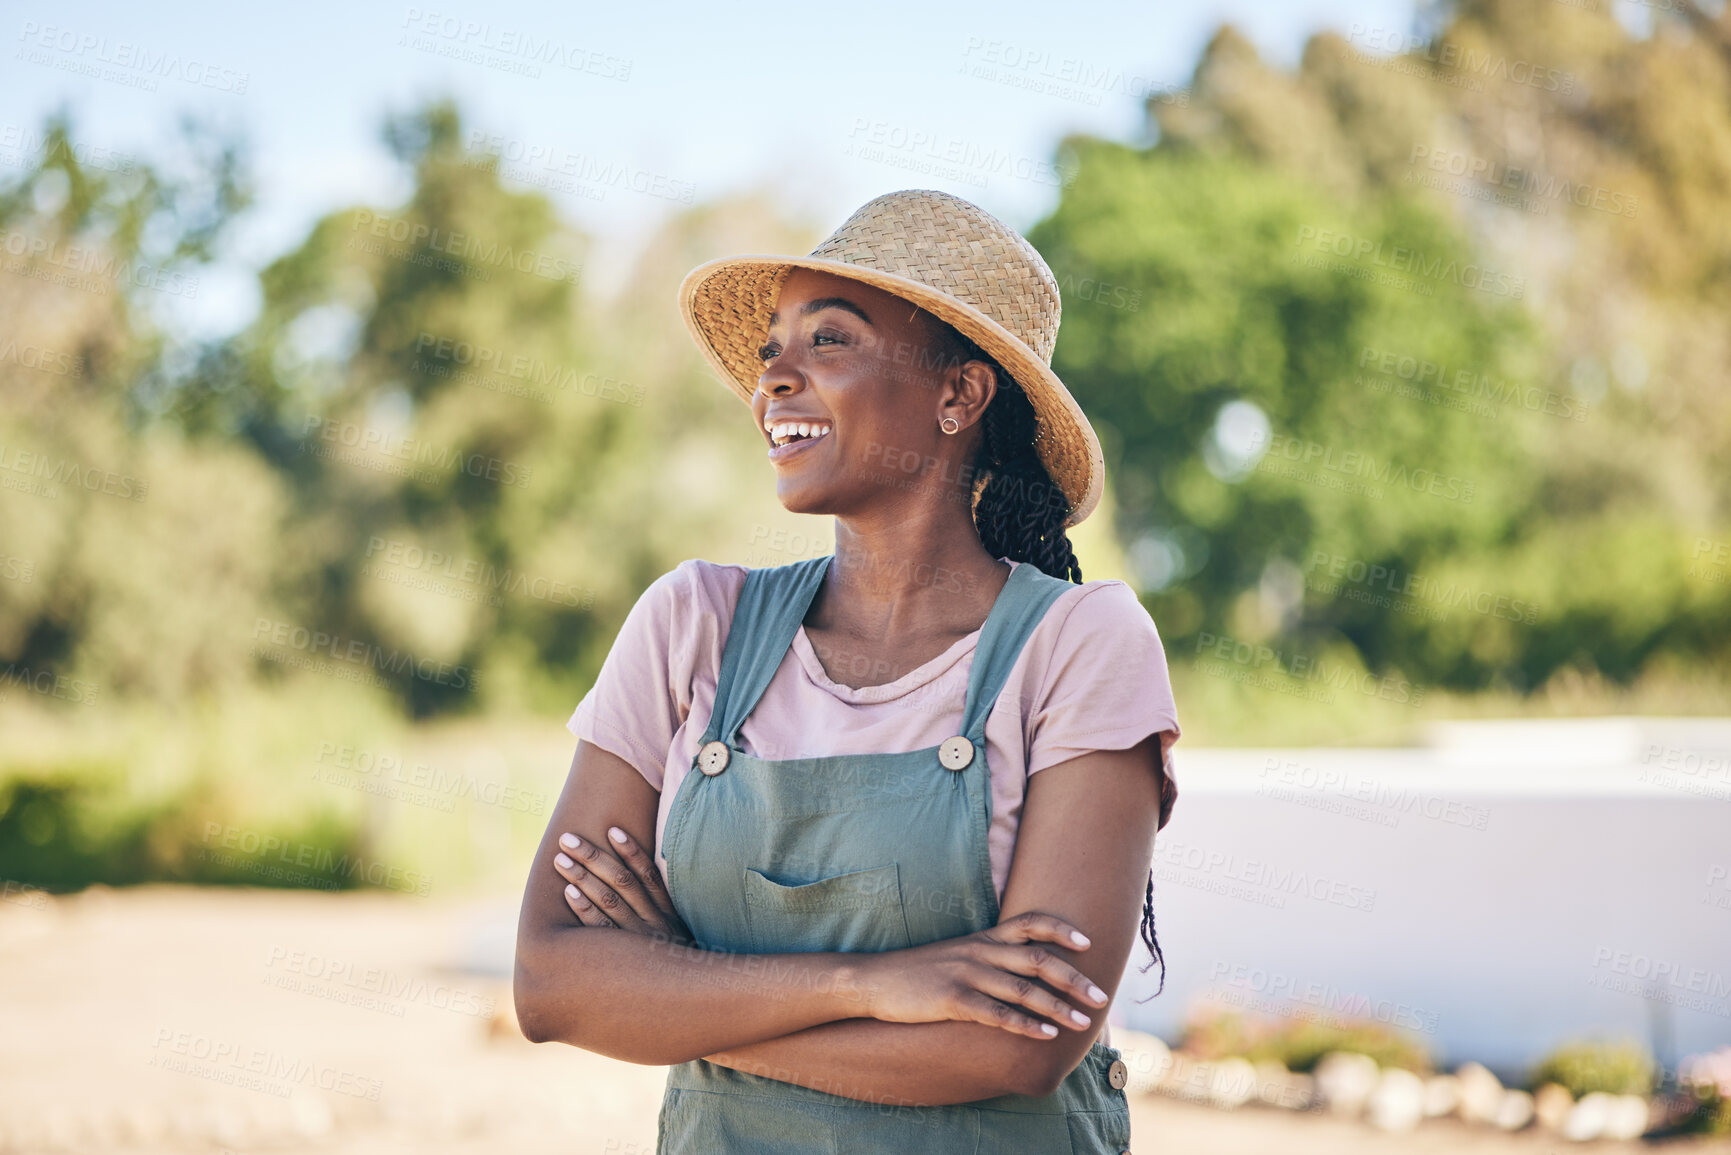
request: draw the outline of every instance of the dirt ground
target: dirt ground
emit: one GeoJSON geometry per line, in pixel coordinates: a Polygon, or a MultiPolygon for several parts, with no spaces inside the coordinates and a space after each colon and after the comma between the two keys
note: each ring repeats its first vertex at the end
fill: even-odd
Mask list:
{"type": "MultiPolygon", "coordinates": [[[[531,1045],[492,1012],[509,1009],[508,976],[484,971],[508,959],[516,912],[515,897],[461,903],[381,894],[153,886],[113,890],[100,887],[66,898],[8,892],[0,906],[0,1151],[187,1152],[260,1151],[366,1155],[461,1155],[524,1151],[638,1155],[652,1151],[665,1069],[629,1065],[556,1044],[531,1045]]],[[[1441,1121],[1395,1137],[1358,1122],[1251,1107],[1230,1112],[1159,1097],[1132,1099],[1135,1151],[1221,1155],[1367,1155],[1403,1152],[1539,1153],[1577,1146],[1538,1132],[1503,1135],[1441,1121]]],[[[1731,1152],[1731,1143],[1671,1142],[1663,1152],[1731,1152]]],[[[1598,1154],[1651,1149],[1635,1143],[1593,1143],[1598,1154]]]]}

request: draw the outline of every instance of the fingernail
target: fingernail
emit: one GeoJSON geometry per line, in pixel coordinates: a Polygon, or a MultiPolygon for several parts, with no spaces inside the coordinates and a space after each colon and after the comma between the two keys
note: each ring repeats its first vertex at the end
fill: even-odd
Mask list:
{"type": "Polygon", "coordinates": [[[567,884],[565,888],[565,892],[569,897],[576,898],[579,892],[577,888],[572,884],[567,884]]]}
{"type": "Polygon", "coordinates": [[[579,847],[580,841],[574,834],[568,833],[563,833],[559,839],[560,843],[568,849],[575,849],[579,847]]]}
{"type": "Polygon", "coordinates": [[[1091,1021],[1088,1017],[1079,1011],[1072,1009],[1070,1013],[1072,1020],[1081,1026],[1086,1026],[1090,1025],[1091,1021]]]}
{"type": "Polygon", "coordinates": [[[619,827],[610,827],[608,831],[609,836],[614,842],[622,844],[626,841],[627,837],[625,833],[619,827]]]}
{"type": "Polygon", "coordinates": [[[1058,1033],[1057,1028],[1050,1024],[1041,1024],[1040,1028],[1041,1032],[1049,1037],[1054,1036],[1058,1033]]]}
{"type": "Polygon", "coordinates": [[[556,855],[555,860],[560,867],[569,868],[574,865],[574,860],[562,853],[556,855]]]}
{"type": "Polygon", "coordinates": [[[1078,931],[1072,931],[1071,936],[1072,940],[1077,946],[1086,947],[1090,945],[1090,941],[1087,936],[1078,931]]]}
{"type": "Polygon", "coordinates": [[[1096,986],[1090,985],[1088,992],[1091,998],[1102,1003],[1106,1001],[1107,997],[1105,992],[1100,988],[1096,986]]]}

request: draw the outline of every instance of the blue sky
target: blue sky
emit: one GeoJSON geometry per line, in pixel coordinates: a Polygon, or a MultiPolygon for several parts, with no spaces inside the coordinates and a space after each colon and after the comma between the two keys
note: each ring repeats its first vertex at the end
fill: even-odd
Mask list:
{"type": "Polygon", "coordinates": [[[563,6],[531,0],[464,0],[456,6],[314,2],[255,10],[211,2],[141,5],[73,0],[5,2],[8,47],[0,74],[0,159],[12,166],[48,111],[68,103],[76,113],[78,146],[154,156],[169,142],[178,116],[194,110],[248,135],[259,202],[235,240],[227,272],[210,278],[180,323],[208,335],[239,327],[257,306],[249,272],[296,243],[316,216],[346,204],[393,204],[407,188],[378,137],[383,116],[444,93],[458,98],[470,128],[505,156],[508,176],[540,184],[600,245],[589,269],[603,290],[618,282],[634,249],[665,214],[735,189],[770,182],[792,206],[831,228],[869,198],[900,187],[936,187],[967,197],[1019,229],[1031,225],[1057,201],[1052,145],[1068,131],[1140,140],[1142,92],[1183,86],[1201,47],[1222,21],[1233,21],[1271,60],[1294,64],[1307,36],[1322,27],[1410,29],[1409,0],[1211,0],[1196,4],[925,4],[902,0],[846,8],[733,0],[700,5],[654,3],[563,6]]]}

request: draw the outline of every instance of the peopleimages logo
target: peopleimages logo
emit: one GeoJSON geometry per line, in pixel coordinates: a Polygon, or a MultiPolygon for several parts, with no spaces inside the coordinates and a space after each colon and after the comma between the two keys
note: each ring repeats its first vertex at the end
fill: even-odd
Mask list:
{"type": "Polygon", "coordinates": [[[1441,147],[1415,143],[1409,155],[1408,184],[1414,175],[1409,169],[1422,163],[1432,171],[1447,174],[1494,187],[1511,190],[1542,200],[1565,200],[1579,207],[1590,208],[1614,215],[1634,217],[1638,210],[1638,197],[1595,185],[1550,175],[1542,175],[1530,167],[1525,169],[1502,162],[1441,147]]]}
{"type": "Polygon", "coordinates": [[[54,458],[45,453],[19,449],[0,444],[0,473],[16,473],[40,480],[47,485],[62,485],[135,501],[144,501],[149,489],[147,481],[64,458],[54,458]]]}
{"type": "Polygon", "coordinates": [[[416,368],[434,372],[419,361],[421,355],[481,373],[497,374],[544,387],[641,407],[644,397],[644,387],[590,371],[579,373],[576,369],[549,364],[542,359],[513,351],[421,331],[415,340],[416,368]]]}
{"type": "Polygon", "coordinates": [[[1395,786],[1371,777],[1326,767],[1319,768],[1293,760],[1269,756],[1258,775],[1265,780],[1258,788],[1257,794],[1273,796],[1268,787],[1279,787],[1318,794],[1335,793],[1352,800],[1387,809],[1397,820],[1386,825],[1397,825],[1399,814],[1413,814],[1437,821],[1479,830],[1487,829],[1489,808],[1462,803],[1404,785],[1395,786]]]}
{"type": "Polygon", "coordinates": [[[0,126],[0,149],[10,150],[16,155],[9,157],[0,157],[0,162],[15,167],[34,167],[30,159],[35,158],[45,167],[55,167],[50,163],[70,161],[81,167],[117,173],[129,173],[139,167],[134,159],[111,148],[51,135],[29,126],[7,123],[0,126]]]}
{"type": "Polygon", "coordinates": [[[366,228],[367,235],[396,242],[411,248],[443,253],[480,265],[488,265],[498,269],[509,269],[550,280],[575,284],[579,282],[580,263],[564,257],[487,241],[468,233],[440,228],[406,218],[378,214],[362,208],[351,219],[351,233],[366,228]]]}
{"type": "Polygon", "coordinates": [[[380,1099],[382,1081],[320,1062],[314,1062],[240,1042],[164,1027],[158,1030],[146,1065],[288,1098],[296,1086],[315,1088],[374,1101],[380,1099]]]}
{"type": "Polygon", "coordinates": [[[50,670],[12,664],[0,666],[0,701],[5,701],[11,689],[20,688],[43,696],[85,705],[94,704],[99,688],[89,681],[65,676],[50,670]]]}
{"type": "Polygon", "coordinates": [[[405,1003],[418,1003],[438,1009],[474,1016],[490,1016],[495,1008],[495,998],[472,990],[401,973],[380,965],[365,965],[354,960],[273,944],[267,952],[265,981],[279,987],[402,1016],[405,1003]]]}
{"type": "Polygon", "coordinates": [[[0,362],[5,362],[57,376],[83,376],[85,361],[82,356],[61,351],[51,350],[31,344],[20,345],[16,340],[8,340],[0,346],[0,362]]]}
{"type": "MultiPolygon", "coordinates": [[[[507,592],[558,605],[584,609],[592,608],[595,600],[593,588],[581,587],[481,561],[422,547],[416,543],[391,540],[372,534],[369,539],[361,574],[420,588],[432,588],[434,592],[453,593],[449,588],[438,586],[436,579],[448,579],[474,587],[476,591],[507,592]],[[385,564],[436,581],[426,586],[381,568],[375,558],[380,556],[385,564]]],[[[464,600],[483,600],[478,597],[465,597],[464,600]]],[[[500,605],[497,600],[489,600],[487,604],[500,605]]]]}
{"type": "Polygon", "coordinates": [[[1306,585],[1325,593],[1335,592],[1341,582],[1361,585],[1393,595],[1428,601],[1440,607],[1452,610],[1464,608],[1472,612],[1514,622],[1533,625],[1539,611],[1534,603],[1481,589],[1456,581],[1445,582],[1394,566],[1374,563],[1316,550],[1305,567],[1306,585]],[[1313,583],[1309,580],[1324,571],[1334,581],[1313,583]]]}
{"type": "MultiPolygon", "coordinates": [[[[1157,869],[1161,866],[1243,884],[1264,897],[1281,900],[1263,905],[1283,906],[1284,896],[1297,896],[1365,912],[1373,912],[1377,890],[1305,870],[1258,859],[1241,859],[1236,855],[1214,848],[1168,841],[1163,845],[1156,842],[1154,858],[1157,869]]],[[[1252,897],[1244,893],[1231,894],[1229,888],[1205,887],[1232,897],[1252,897]]],[[[1195,881],[1185,881],[1181,873],[1174,875],[1169,872],[1169,880],[1195,886],[1195,881]]]]}
{"type": "MultiPolygon", "coordinates": [[[[1351,26],[1348,39],[1351,43],[1418,59],[1476,79],[1492,79],[1564,94],[1573,93],[1577,78],[1571,73],[1520,59],[1512,60],[1505,55],[1481,51],[1453,42],[1434,43],[1422,37],[1392,29],[1356,23],[1351,26]]],[[[1389,62],[1371,59],[1370,63],[1381,65],[1389,62]]]]}
{"type": "Polygon", "coordinates": [[[1440,1020],[1440,1013],[1384,998],[1376,1000],[1362,993],[1345,991],[1335,985],[1313,981],[1305,982],[1279,971],[1272,972],[1246,964],[1237,964],[1216,960],[1210,970],[1209,980],[1265,997],[1270,1002],[1260,1008],[1290,1017],[1294,1003],[1318,1011],[1332,1019],[1347,1020],[1369,1019],[1410,1030],[1435,1034],[1440,1020]]]}
{"type": "Polygon", "coordinates": [[[210,820],[205,822],[202,840],[207,848],[213,845],[221,850],[237,852],[242,862],[249,860],[255,865],[269,861],[293,868],[304,868],[332,879],[346,878],[357,884],[364,883],[423,896],[430,894],[431,876],[358,854],[337,853],[328,847],[303,841],[289,842],[279,836],[210,820]]]}
{"type": "Polygon", "coordinates": [[[1679,959],[1665,959],[1599,945],[1594,952],[1592,969],[1587,979],[1588,985],[1640,996],[1650,1001],[1667,1003],[1692,1011],[1731,1016],[1731,1007],[1725,1000],[1731,996],[1731,979],[1724,973],[1690,965],[1679,959]]]}
{"type": "Polygon", "coordinates": [[[66,284],[82,291],[104,292],[113,287],[127,285],[154,290],[192,299],[197,297],[199,279],[161,265],[139,260],[123,260],[99,244],[67,244],[42,236],[16,230],[0,229],[0,254],[20,259],[7,265],[7,271],[24,273],[32,261],[64,270],[74,278],[66,284]]]}
{"type": "MultiPolygon", "coordinates": [[[[308,445],[313,439],[363,452],[368,452],[417,466],[427,466],[520,487],[528,486],[532,466],[500,460],[483,453],[465,453],[461,448],[393,434],[341,420],[310,415],[305,418],[300,451],[314,456],[329,457],[370,468],[375,464],[362,457],[344,457],[339,453],[308,445]]],[[[429,482],[433,476],[426,471],[405,468],[385,470],[429,482]]]]}
{"type": "Polygon", "coordinates": [[[573,178],[559,186],[571,191],[588,186],[603,186],[594,199],[603,199],[606,187],[623,188],[636,193],[689,205],[695,202],[696,184],[613,160],[604,160],[589,154],[572,152],[560,146],[529,142],[495,133],[471,130],[468,142],[468,167],[478,167],[489,158],[526,173],[542,173],[573,178]]]}
{"type": "Polygon", "coordinates": [[[633,61],[527,30],[464,18],[453,13],[408,6],[401,24],[406,36],[412,35],[427,41],[410,43],[411,47],[422,48],[445,42],[449,46],[496,54],[523,66],[529,76],[539,77],[540,73],[533,65],[545,64],[622,82],[629,81],[633,61]]]}
{"type": "Polygon", "coordinates": [[[454,772],[419,761],[407,765],[401,755],[322,741],[314,761],[320,765],[314,774],[335,785],[351,785],[356,781],[348,772],[358,775],[363,788],[376,784],[399,785],[434,796],[444,810],[451,810],[449,799],[467,798],[479,805],[496,806],[540,815],[548,802],[546,792],[532,792],[511,784],[480,778],[467,772],[454,772]]]}
{"type": "Polygon", "coordinates": [[[291,649],[309,655],[318,655],[395,674],[404,674],[457,689],[474,689],[478,678],[477,672],[469,667],[417,657],[411,652],[385,648],[380,645],[287,623],[259,617],[255,623],[254,641],[291,649]]]}
{"type": "Polygon", "coordinates": [[[1199,631],[1195,651],[1203,672],[1217,672],[1201,662],[1209,658],[1218,663],[1227,663],[1253,673],[1266,669],[1303,683],[1316,682],[1328,687],[1349,689],[1367,696],[1402,704],[1419,705],[1427,689],[1394,675],[1379,675],[1321,657],[1236,639],[1231,636],[1199,631]]]}
{"type": "Polygon", "coordinates": [[[1424,468],[1411,469],[1390,459],[1379,462],[1371,455],[1357,451],[1338,452],[1330,446],[1280,433],[1268,435],[1258,433],[1252,437],[1252,448],[1267,453],[1258,463],[1258,469],[1271,472],[1281,459],[1306,467],[1327,470],[1363,480],[1375,486],[1389,486],[1465,503],[1472,503],[1476,487],[1472,480],[1424,468]]]}
{"type": "Polygon", "coordinates": [[[1580,398],[1532,386],[1520,386],[1472,369],[1453,367],[1427,359],[1366,346],[1361,351],[1357,367],[1413,383],[1417,386],[1430,386],[1474,400],[1482,400],[1499,405],[1518,405],[1526,410],[1583,422],[1588,414],[1588,406],[1580,398]]]}
{"type": "Polygon", "coordinates": [[[1056,187],[1066,187],[1075,176],[1074,166],[1056,164],[1048,160],[940,132],[857,116],[850,127],[845,154],[868,160],[883,161],[920,172],[939,171],[1003,176],[1056,187]]]}
{"type": "MultiPolygon", "coordinates": [[[[76,29],[42,24],[32,20],[25,20],[17,40],[28,48],[37,48],[60,54],[74,63],[89,66],[105,65],[138,72],[152,78],[147,90],[156,91],[155,79],[170,79],[244,96],[250,79],[249,73],[167,51],[154,51],[149,47],[126,41],[118,41],[76,29]]],[[[39,59],[33,55],[32,63],[49,63],[53,58],[39,59]]],[[[74,72],[85,72],[86,68],[73,68],[74,72]]],[[[20,51],[16,58],[25,59],[24,52],[20,51]]]]}
{"type": "Polygon", "coordinates": [[[1517,299],[1524,298],[1525,278],[1510,276],[1474,263],[1462,264],[1456,259],[1430,255],[1401,245],[1387,245],[1382,241],[1306,225],[1299,228],[1295,246],[1303,247],[1307,241],[1313,242],[1316,250],[1374,266],[1456,284],[1462,287],[1517,299]]]}

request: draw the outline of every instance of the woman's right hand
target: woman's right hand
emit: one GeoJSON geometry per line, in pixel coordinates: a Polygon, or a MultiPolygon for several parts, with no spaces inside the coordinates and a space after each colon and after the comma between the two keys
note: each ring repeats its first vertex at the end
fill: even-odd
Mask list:
{"type": "Polygon", "coordinates": [[[916,947],[859,956],[858,981],[866,996],[869,1017],[890,1022],[975,1021],[1038,1039],[1054,1038],[1058,1033],[1034,1014],[1076,1030],[1094,1029],[1086,1010],[1103,1008],[1109,999],[1089,978],[1039,943],[1051,942],[1073,950],[1086,949],[1089,941],[1068,923],[1049,915],[1026,911],[985,930],[916,947]],[[1033,982],[1035,978],[1074,998],[1072,1003],[1033,982]],[[1079,1009],[1086,1021],[1071,1017],[1079,1009]]]}

